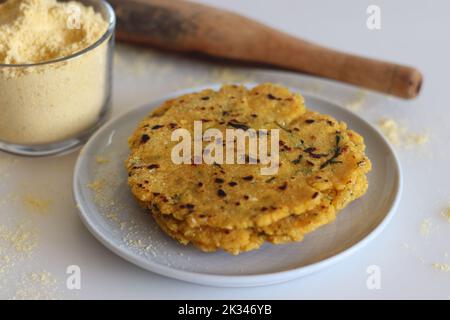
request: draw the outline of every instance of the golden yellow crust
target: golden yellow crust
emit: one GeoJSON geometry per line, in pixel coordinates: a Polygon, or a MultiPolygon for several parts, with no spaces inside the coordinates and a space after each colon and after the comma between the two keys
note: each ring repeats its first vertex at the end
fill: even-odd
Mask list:
{"type": "Polygon", "coordinates": [[[131,154],[126,163],[132,193],[143,206],[151,210],[156,220],[167,233],[183,243],[192,242],[204,251],[212,251],[221,248],[234,254],[258,248],[265,240],[277,243],[301,240],[305,234],[324,224],[334,221],[335,213],[351,201],[365,193],[367,186],[365,175],[372,167],[364,152],[364,145],[362,137],[331,117],[307,110],[301,96],[281,87],[270,84],[263,84],[249,90],[241,86],[225,86],[217,92],[211,90],[185,95],[167,102],[142,121],[129,141],[131,154]],[[280,167],[278,173],[272,176],[261,175],[262,164],[181,165],[171,162],[171,150],[178,142],[171,142],[171,135],[174,129],[184,128],[192,132],[194,120],[203,120],[203,129],[216,128],[224,133],[233,121],[254,129],[280,129],[280,167]]]}
{"type": "MultiPolygon", "coordinates": [[[[251,228],[239,228],[230,230],[205,226],[191,226],[188,221],[178,220],[168,215],[164,215],[154,211],[151,213],[162,229],[168,234],[183,244],[191,243],[202,250],[208,252],[214,251],[218,249],[222,249],[232,254],[237,254],[259,248],[266,241],[276,244],[286,243],[296,241],[302,241],[305,235],[316,230],[318,228],[335,220],[336,214],[340,209],[344,208],[347,204],[356,199],[366,192],[368,186],[366,177],[363,175],[356,180],[353,184],[335,194],[331,202],[325,199],[315,208],[300,215],[291,215],[275,222],[268,226],[251,228]]],[[[327,198],[331,197],[330,193],[327,198]]]]}

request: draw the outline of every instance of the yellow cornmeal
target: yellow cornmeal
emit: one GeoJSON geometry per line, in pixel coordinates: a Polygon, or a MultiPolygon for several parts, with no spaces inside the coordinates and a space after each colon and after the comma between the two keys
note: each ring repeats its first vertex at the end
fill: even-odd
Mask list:
{"type": "Polygon", "coordinates": [[[86,186],[95,191],[100,191],[105,185],[105,181],[103,180],[96,180],[86,186]]]}
{"type": "Polygon", "coordinates": [[[68,139],[89,128],[96,123],[100,115],[105,95],[107,62],[107,42],[86,54],[63,62],[33,66],[20,67],[16,65],[42,63],[69,56],[86,48],[96,42],[108,30],[108,22],[91,8],[76,2],[58,2],[54,0],[9,0],[0,5],[0,64],[6,65],[0,67],[0,141],[18,144],[44,144],[68,139]]]}
{"type": "Polygon", "coordinates": [[[397,146],[409,148],[415,146],[419,146],[425,144],[429,141],[429,136],[426,134],[417,134],[409,132],[406,127],[398,124],[398,122],[393,119],[385,119],[380,120],[378,124],[380,128],[388,140],[393,144],[397,146]]]}
{"type": "Polygon", "coordinates": [[[33,212],[39,213],[40,214],[44,214],[48,213],[50,208],[52,204],[52,202],[50,199],[46,199],[40,198],[30,194],[26,194],[28,195],[24,195],[22,199],[23,203],[26,207],[28,209],[33,212]]]}
{"type": "Polygon", "coordinates": [[[442,212],[442,216],[450,223],[450,206],[442,212]]]}
{"type": "Polygon", "coordinates": [[[0,64],[28,64],[52,60],[70,55],[87,47],[99,39],[106,30],[107,25],[103,18],[90,7],[86,7],[79,3],[73,2],[58,2],[54,0],[10,0],[0,6],[0,64]],[[80,28],[76,28],[75,19],[78,15],[79,9],[80,28]]]}

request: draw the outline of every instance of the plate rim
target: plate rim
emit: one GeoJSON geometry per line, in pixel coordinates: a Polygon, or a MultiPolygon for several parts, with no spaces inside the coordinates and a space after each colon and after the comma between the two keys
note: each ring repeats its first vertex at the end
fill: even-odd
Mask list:
{"type": "MultiPolygon", "coordinates": [[[[218,287],[252,287],[276,284],[299,278],[318,271],[335,264],[358,251],[378,236],[390,222],[398,208],[403,190],[403,174],[400,161],[393,147],[377,128],[360,116],[346,109],[337,103],[322,96],[306,91],[302,96],[321,100],[356,118],[376,134],[385,145],[392,156],[395,173],[395,188],[396,194],[386,214],[379,224],[359,241],[348,248],[330,257],[307,265],[282,271],[251,275],[220,275],[182,270],[157,263],[135,254],[125,247],[117,246],[99,230],[95,223],[90,220],[88,210],[82,203],[78,180],[82,166],[87,157],[84,151],[89,149],[99,136],[117,122],[133,113],[161,104],[165,101],[181,95],[207,89],[217,90],[222,84],[215,83],[175,91],[151,102],[117,115],[108,121],[91,136],[78,155],[73,174],[72,193],[78,209],[78,214],[84,225],[96,239],[111,251],[123,259],[145,270],[170,278],[202,285],[218,287]]],[[[239,84],[248,87],[253,87],[256,83],[247,82],[239,84]]],[[[299,92],[299,88],[288,86],[286,87],[295,92],[299,92]]]]}

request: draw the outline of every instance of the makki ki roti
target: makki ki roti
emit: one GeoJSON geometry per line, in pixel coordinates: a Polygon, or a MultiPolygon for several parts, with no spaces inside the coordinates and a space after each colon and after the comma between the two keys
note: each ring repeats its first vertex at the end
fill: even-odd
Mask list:
{"type": "Polygon", "coordinates": [[[204,251],[223,249],[234,254],[258,248],[266,241],[277,243],[301,240],[305,234],[334,220],[336,213],[350,202],[363,195],[367,189],[366,173],[371,170],[371,164],[364,153],[365,145],[362,137],[332,117],[307,110],[302,97],[282,87],[270,84],[262,84],[250,90],[242,86],[224,86],[219,91],[207,90],[197,93],[188,94],[166,102],[143,120],[128,141],[132,152],[126,163],[131,191],[141,205],[149,210],[164,231],[184,244],[191,242],[204,251]],[[172,132],[182,127],[192,132],[194,121],[202,121],[203,129],[216,128],[223,132],[228,128],[278,129],[280,138],[279,147],[280,167],[275,175],[261,175],[261,164],[203,164],[193,165],[172,163],[171,150],[178,143],[171,141],[172,132]]]}
{"type": "Polygon", "coordinates": [[[183,244],[192,243],[204,251],[211,252],[221,249],[233,254],[237,254],[243,251],[247,251],[258,248],[266,241],[276,244],[280,244],[295,241],[301,241],[307,233],[309,233],[321,226],[334,221],[337,211],[345,206],[350,202],[359,197],[364,193],[367,187],[367,181],[365,176],[361,176],[354,184],[358,187],[351,186],[339,192],[333,199],[331,204],[326,198],[315,208],[300,215],[293,215],[279,220],[265,227],[253,228],[243,228],[229,229],[217,228],[206,226],[193,226],[187,221],[178,220],[169,215],[164,215],[153,210],[151,213],[162,229],[168,234],[183,244]]]}

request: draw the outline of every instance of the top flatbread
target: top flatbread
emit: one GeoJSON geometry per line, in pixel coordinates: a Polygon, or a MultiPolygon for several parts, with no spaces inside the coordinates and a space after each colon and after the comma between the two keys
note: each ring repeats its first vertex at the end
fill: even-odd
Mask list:
{"type": "Polygon", "coordinates": [[[327,196],[330,203],[334,200],[329,195],[350,186],[357,188],[355,181],[370,170],[370,161],[365,157],[363,139],[344,124],[328,116],[309,111],[305,108],[303,97],[284,88],[270,84],[263,84],[249,90],[241,86],[225,86],[218,92],[210,90],[190,94],[168,101],[140,123],[130,140],[131,155],[126,163],[132,192],[142,205],[162,215],[169,215],[181,221],[188,221],[192,227],[207,226],[225,229],[263,227],[290,216],[302,214],[315,208],[327,196]],[[224,132],[229,128],[280,129],[280,167],[278,173],[272,176],[261,175],[260,168],[268,165],[234,164],[206,165],[174,164],[171,159],[172,148],[179,142],[171,142],[171,135],[174,129],[185,128],[193,134],[193,124],[195,120],[203,120],[203,129],[216,128],[224,132]]]}

